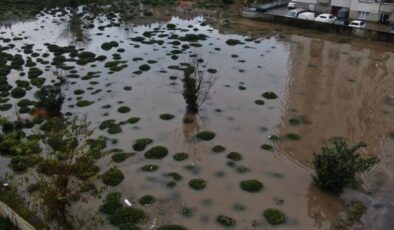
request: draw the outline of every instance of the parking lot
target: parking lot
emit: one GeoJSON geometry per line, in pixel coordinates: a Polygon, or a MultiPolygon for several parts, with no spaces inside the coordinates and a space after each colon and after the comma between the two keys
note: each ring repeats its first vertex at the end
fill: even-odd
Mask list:
{"type": "MultiPolygon", "coordinates": [[[[389,32],[394,26],[392,25],[386,25],[375,22],[369,22],[369,21],[365,23],[367,24],[365,28],[366,29],[378,31],[389,32]]],[[[269,14],[283,16],[287,16],[289,9],[285,6],[283,7],[272,9],[266,12],[266,14],[269,14]]]]}

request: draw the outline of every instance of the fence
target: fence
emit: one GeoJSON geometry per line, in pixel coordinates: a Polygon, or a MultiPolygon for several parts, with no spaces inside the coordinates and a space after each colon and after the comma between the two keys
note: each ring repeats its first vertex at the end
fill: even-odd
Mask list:
{"type": "Polygon", "coordinates": [[[22,218],[14,211],[8,206],[4,203],[0,201],[0,216],[4,218],[9,219],[10,221],[13,225],[21,230],[35,230],[35,228],[25,220],[22,218]]]}

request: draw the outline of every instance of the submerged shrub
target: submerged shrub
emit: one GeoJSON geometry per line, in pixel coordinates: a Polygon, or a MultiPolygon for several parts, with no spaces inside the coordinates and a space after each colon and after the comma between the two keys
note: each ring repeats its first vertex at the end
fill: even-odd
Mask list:
{"type": "Polygon", "coordinates": [[[259,181],[254,179],[250,179],[250,180],[241,181],[240,184],[241,189],[245,191],[253,193],[260,192],[263,188],[263,184],[259,181]]]}
{"type": "Polygon", "coordinates": [[[59,115],[64,101],[64,96],[61,91],[61,88],[57,86],[53,86],[49,85],[48,86],[44,86],[34,94],[34,97],[38,100],[36,104],[37,107],[40,107],[45,109],[50,116],[55,116],[59,115]]]}
{"type": "Polygon", "coordinates": [[[151,172],[156,171],[159,167],[157,165],[151,164],[146,164],[148,165],[143,165],[145,166],[141,167],[141,170],[147,172],[151,172]]]}
{"type": "Polygon", "coordinates": [[[142,205],[149,205],[153,204],[156,200],[156,198],[150,195],[146,195],[144,196],[139,199],[139,203],[142,205]]]}
{"type": "Polygon", "coordinates": [[[354,146],[349,148],[344,140],[340,139],[336,139],[333,147],[323,147],[321,155],[314,153],[314,158],[313,162],[316,174],[313,178],[315,184],[322,189],[337,193],[341,192],[345,186],[357,184],[356,178],[356,174],[364,172],[370,169],[370,168],[379,161],[374,157],[369,157],[363,160],[357,152],[359,149],[367,146],[365,143],[361,142],[354,146]]]}
{"type": "Polygon", "coordinates": [[[280,210],[276,209],[268,208],[270,209],[266,209],[263,214],[268,223],[272,225],[278,225],[283,223],[286,221],[286,217],[285,216],[280,210]]]}
{"type": "Polygon", "coordinates": [[[102,175],[102,179],[104,184],[112,186],[115,186],[119,184],[123,181],[124,177],[123,173],[117,167],[113,167],[107,171],[102,175]]]}
{"type": "Polygon", "coordinates": [[[219,215],[218,217],[217,215],[216,221],[222,225],[226,227],[231,227],[235,225],[236,223],[236,222],[233,218],[223,215],[219,215]]]}
{"type": "Polygon", "coordinates": [[[170,224],[172,225],[164,225],[158,228],[157,230],[188,230],[187,228],[180,225],[176,225],[170,224]]]}
{"type": "Polygon", "coordinates": [[[201,190],[205,188],[206,186],[206,182],[202,179],[193,179],[189,181],[189,186],[195,190],[201,190]]]}
{"type": "Polygon", "coordinates": [[[213,152],[218,153],[224,152],[226,148],[220,145],[217,145],[213,147],[212,150],[213,152]]]}
{"type": "Polygon", "coordinates": [[[125,106],[122,106],[118,108],[118,112],[122,113],[126,113],[130,112],[131,109],[129,107],[125,106]]]}
{"type": "Polygon", "coordinates": [[[242,42],[236,39],[228,39],[226,42],[227,45],[233,46],[241,44],[244,44],[242,42]]]}
{"type": "Polygon", "coordinates": [[[263,97],[267,99],[272,100],[278,98],[278,96],[273,92],[265,92],[262,94],[262,98],[263,97]]]}
{"type": "Polygon", "coordinates": [[[187,159],[188,158],[188,154],[186,153],[180,152],[182,153],[175,153],[173,157],[174,159],[174,160],[178,161],[182,161],[187,159]]]}
{"type": "Polygon", "coordinates": [[[199,133],[195,136],[199,139],[207,141],[211,140],[215,137],[215,133],[207,131],[204,131],[199,133]]]}
{"type": "Polygon", "coordinates": [[[120,225],[128,223],[131,224],[137,224],[143,222],[147,217],[143,210],[131,207],[123,207],[118,209],[117,209],[114,213],[110,215],[110,223],[116,226],[120,226],[120,225]]]}
{"type": "Polygon", "coordinates": [[[162,120],[170,120],[174,118],[175,116],[171,114],[161,114],[160,117],[162,120]]]}
{"type": "Polygon", "coordinates": [[[145,158],[150,159],[161,159],[167,156],[168,155],[168,151],[166,147],[160,146],[155,146],[150,149],[144,154],[145,158]]]}
{"type": "Polygon", "coordinates": [[[154,142],[153,141],[153,140],[149,138],[140,138],[142,139],[137,139],[133,145],[133,149],[136,151],[141,151],[145,150],[146,146],[154,142]]]}
{"type": "Polygon", "coordinates": [[[26,91],[22,88],[21,87],[18,87],[14,88],[11,92],[11,96],[15,98],[21,98],[25,96],[26,95],[26,91]]]}

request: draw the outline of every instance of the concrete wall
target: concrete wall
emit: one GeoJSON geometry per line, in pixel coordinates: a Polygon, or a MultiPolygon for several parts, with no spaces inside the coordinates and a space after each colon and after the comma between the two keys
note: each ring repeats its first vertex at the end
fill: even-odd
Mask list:
{"type": "Polygon", "coordinates": [[[352,0],[332,0],[331,3],[332,6],[343,7],[350,8],[352,0]]]}

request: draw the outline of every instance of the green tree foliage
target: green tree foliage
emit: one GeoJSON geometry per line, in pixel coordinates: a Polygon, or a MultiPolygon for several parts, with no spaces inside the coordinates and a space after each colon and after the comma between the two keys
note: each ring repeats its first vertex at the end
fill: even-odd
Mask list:
{"type": "Polygon", "coordinates": [[[64,96],[61,91],[61,87],[48,85],[47,86],[43,86],[40,90],[36,92],[34,96],[38,100],[37,105],[37,107],[45,109],[50,117],[59,115],[64,101],[64,96]]]}
{"type": "Polygon", "coordinates": [[[357,184],[356,178],[356,174],[364,172],[370,169],[378,160],[374,157],[370,157],[363,159],[357,152],[359,149],[368,146],[362,142],[352,147],[348,147],[345,141],[340,139],[334,141],[334,147],[322,147],[322,154],[314,154],[314,158],[313,162],[316,174],[313,178],[315,184],[322,189],[337,193],[341,192],[345,186],[357,184]]]}

